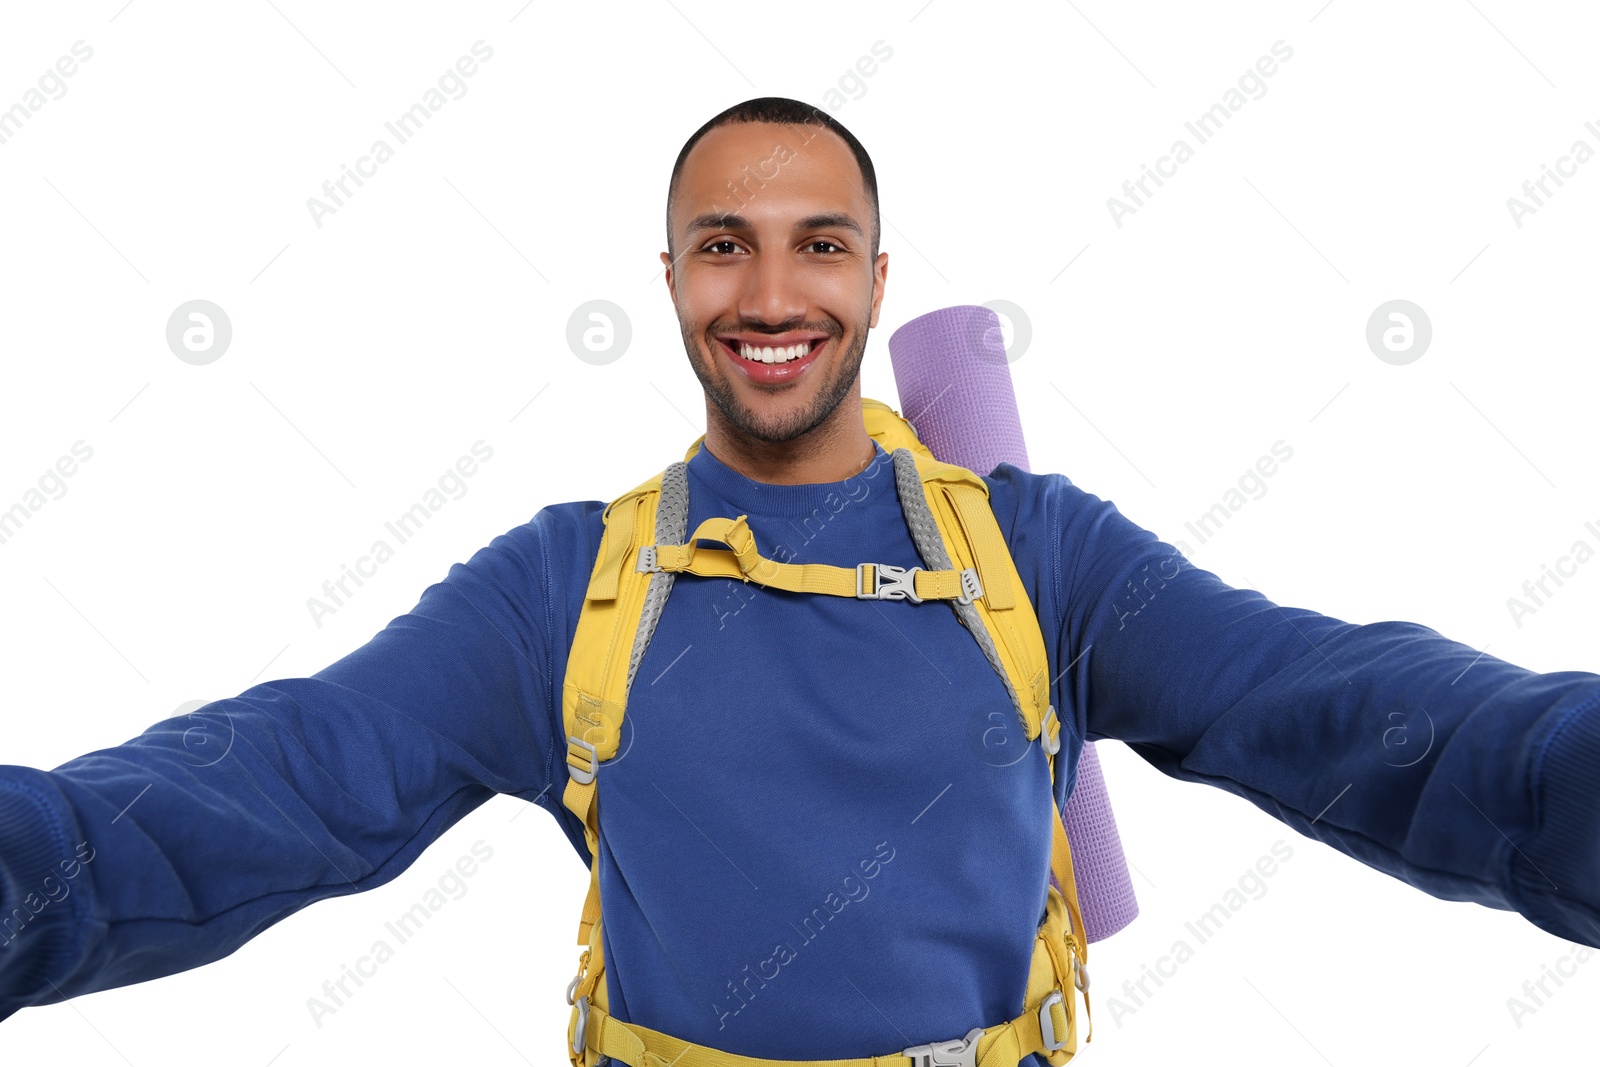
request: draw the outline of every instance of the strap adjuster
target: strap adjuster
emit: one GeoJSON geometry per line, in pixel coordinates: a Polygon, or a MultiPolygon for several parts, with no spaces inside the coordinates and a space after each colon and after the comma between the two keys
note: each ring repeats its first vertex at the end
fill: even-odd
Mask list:
{"type": "Polygon", "coordinates": [[[1038,1012],[1041,1034],[1044,1046],[1047,1051],[1057,1051],[1065,1046],[1067,1038],[1063,1035],[1058,1039],[1050,1010],[1054,1005],[1063,1003],[1064,999],[1062,992],[1058,989],[1051,992],[1042,1002],[1038,1012]]]}
{"type": "Polygon", "coordinates": [[[924,600],[915,593],[915,574],[923,568],[915,566],[907,568],[889,564],[861,563],[856,567],[856,597],[862,599],[908,599],[913,603],[920,603],[924,600]],[[871,589],[867,589],[868,580],[866,576],[870,567],[872,572],[871,589]]]}
{"type": "Polygon", "coordinates": [[[636,569],[637,573],[658,572],[662,569],[657,560],[657,545],[646,545],[640,547],[636,569]]]}
{"type": "Polygon", "coordinates": [[[568,763],[569,775],[572,780],[585,785],[594,781],[599,762],[598,752],[594,744],[574,735],[569,735],[567,739],[568,743],[568,763]],[[588,767],[577,766],[573,761],[574,749],[580,749],[588,753],[588,767]]]}
{"type": "Polygon", "coordinates": [[[983,1028],[976,1027],[968,1031],[964,1038],[913,1046],[903,1050],[902,1055],[910,1058],[912,1067],[977,1067],[977,1052],[978,1042],[984,1032],[983,1028]]]}
{"type": "Polygon", "coordinates": [[[962,594],[955,602],[965,605],[982,596],[983,592],[976,567],[970,567],[963,570],[960,575],[962,594]]]}
{"type": "Polygon", "coordinates": [[[1041,726],[1041,740],[1045,753],[1050,756],[1054,756],[1060,749],[1060,725],[1053,703],[1049,707],[1041,726]],[[1053,735],[1050,726],[1051,721],[1056,721],[1057,727],[1053,735]]]}

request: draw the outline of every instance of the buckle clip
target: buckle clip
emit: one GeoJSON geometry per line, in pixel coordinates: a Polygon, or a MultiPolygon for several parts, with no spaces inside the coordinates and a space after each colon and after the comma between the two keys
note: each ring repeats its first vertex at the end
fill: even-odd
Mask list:
{"type": "Polygon", "coordinates": [[[862,563],[856,567],[856,597],[863,599],[908,599],[913,603],[920,603],[924,600],[915,593],[915,574],[923,568],[915,566],[907,568],[889,564],[862,563]],[[870,592],[866,590],[866,568],[873,568],[873,588],[870,592]]]}
{"type": "Polygon", "coordinates": [[[1051,1007],[1064,1001],[1063,993],[1058,989],[1049,994],[1041,1004],[1038,1013],[1041,1033],[1045,1049],[1052,1052],[1064,1048],[1067,1039],[1063,1035],[1058,1041],[1050,1011],[1051,1007]]]}
{"type": "Polygon", "coordinates": [[[658,572],[662,569],[657,560],[657,545],[645,545],[640,548],[636,569],[637,573],[658,572]]]}
{"type": "Polygon", "coordinates": [[[595,745],[583,739],[570,734],[567,739],[569,747],[568,760],[569,777],[580,784],[588,784],[594,781],[599,762],[598,754],[595,745]],[[575,766],[572,762],[572,751],[574,747],[584,750],[588,753],[589,765],[586,769],[575,766]]]}
{"type": "Polygon", "coordinates": [[[590,955],[590,950],[586,948],[581,954],[578,971],[567,987],[565,1000],[568,1005],[576,1005],[576,991],[587,974],[590,955]]]}
{"type": "Polygon", "coordinates": [[[1041,740],[1045,753],[1050,756],[1054,756],[1060,749],[1060,723],[1053,704],[1049,706],[1041,728],[1041,740]],[[1049,728],[1051,721],[1056,721],[1057,728],[1053,736],[1049,728]]]}
{"type": "Polygon", "coordinates": [[[961,579],[962,595],[956,598],[956,602],[965,605],[982,596],[983,591],[976,568],[970,567],[963,570],[960,575],[961,579]]]}
{"type": "Polygon", "coordinates": [[[977,1052],[978,1042],[984,1032],[982,1028],[976,1027],[968,1031],[964,1038],[913,1046],[903,1050],[902,1055],[910,1058],[912,1067],[977,1067],[977,1052]]]}
{"type": "Polygon", "coordinates": [[[590,1005],[588,996],[580,997],[575,1005],[576,1019],[572,1041],[572,1051],[574,1055],[582,1055],[587,1044],[586,1031],[590,1005]]]}

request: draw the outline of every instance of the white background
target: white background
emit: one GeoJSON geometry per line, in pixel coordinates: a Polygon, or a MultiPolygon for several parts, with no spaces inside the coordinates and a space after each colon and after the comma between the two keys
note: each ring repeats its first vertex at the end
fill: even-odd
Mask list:
{"type": "MultiPolygon", "coordinates": [[[[1476,2],[1209,4],[713,3],[370,5],[99,0],[74,6],[6,5],[0,39],[0,108],[12,105],[79,39],[95,54],[1,149],[0,507],[10,507],[80,438],[95,454],[0,553],[1,761],[47,767],[132,736],[183,704],[314,671],[361,644],[476,548],[555,501],[610,498],[678,457],[705,420],[659,271],[666,179],[679,146],[702,121],[739,99],[776,93],[818,102],[878,40],[893,53],[832,110],[873,152],[881,184],[889,290],[863,372],[865,393],[898,405],[885,342],[895,326],[936,307],[1006,298],[1027,310],[1033,341],[1012,366],[1035,471],[1061,471],[1232,582],[1349,620],[1411,619],[1531,669],[1600,669],[1600,560],[1517,626],[1505,601],[1599,522],[1593,260],[1600,161],[1585,166],[1519,229],[1505,203],[1600,120],[1593,45],[1600,23],[1587,5],[1476,2]],[[481,438],[495,454],[432,522],[319,629],[305,603],[481,438]],[[495,53],[427,126],[319,228],[305,204],[481,38],[495,53]],[[197,297],[224,307],[235,335],[223,359],[196,368],[167,350],[167,316],[197,297]],[[634,342],[618,362],[593,367],[567,350],[567,316],[596,297],[626,309],[634,342]],[[1432,347],[1407,367],[1380,362],[1364,342],[1368,315],[1399,297],[1431,316],[1432,347]],[[1295,454],[1208,545],[1183,532],[1280,438],[1295,454]],[[1184,131],[1281,39],[1294,54],[1208,144],[1184,131]],[[1105,202],[1182,136],[1197,153],[1119,229],[1105,202]]],[[[1572,1061],[1589,1046],[1600,965],[1588,964],[1519,1028],[1505,1002],[1572,947],[1509,913],[1434,899],[1295,833],[1231,795],[1170,780],[1112,742],[1100,746],[1143,915],[1092,953],[1098,1026],[1083,1063],[1504,1064],[1572,1061]],[[1280,838],[1294,857],[1152,1000],[1114,1023],[1106,997],[1162,954],[1280,838]]],[[[502,796],[465,820],[387,887],[309,908],[216,965],[16,1015],[0,1031],[6,1061],[93,1064],[560,1063],[584,871],[549,817],[502,796]],[[480,838],[494,855],[419,935],[319,1029],[305,1005],[480,838]]]]}

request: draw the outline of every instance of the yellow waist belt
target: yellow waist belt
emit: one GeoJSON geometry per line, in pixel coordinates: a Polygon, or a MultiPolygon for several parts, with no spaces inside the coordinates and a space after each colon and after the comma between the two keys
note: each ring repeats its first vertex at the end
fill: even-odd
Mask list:
{"type": "MultiPolygon", "coordinates": [[[[569,657],[563,690],[568,776],[563,802],[582,822],[591,858],[590,882],[576,940],[585,947],[566,999],[574,1006],[568,1029],[568,1054],[573,1067],[595,1067],[605,1055],[638,1067],[1013,1067],[1027,1055],[1039,1053],[1054,1067],[1066,1064],[1079,1048],[1075,991],[1082,992],[1088,1013],[1087,944],[1067,837],[1051,791],[1045,816],[1051,828],[1051,874],[1045,918],[1038,930],[1021,1015],[962,1036],[861,1058],[799,1061],[741,1056],[689,1042],[609,1015],[602,944],[596,775],[616,753],[628,690],[673,581],[680,574],[733,578],[777,589],[857,598],[948,601],[971,631],[1007,687],[1030,740],[1038,739],[1048,755],[1053,780],[1061,725],[1049,700],[1048,661],[1038,621],[989,504],[987,485],[974,472],[938,461],[901,416],[879,401],[861,400],[867,433],[893,455],[901,503],[926,568],[864,563],[853,568],[779,562],[761,554],[744,516],[706,519],[681,544],[688,511],[684,463],[675,464],[607,505],[603,533],[569,657]],[[670,542],[657,544],[658,516],[669,529],[670,542]],[[699,548],[699,539],[722,542],[727,549],[699,548]]],[[[704,437],[690,445],[685,461],[698,451],[704,437]]]]}

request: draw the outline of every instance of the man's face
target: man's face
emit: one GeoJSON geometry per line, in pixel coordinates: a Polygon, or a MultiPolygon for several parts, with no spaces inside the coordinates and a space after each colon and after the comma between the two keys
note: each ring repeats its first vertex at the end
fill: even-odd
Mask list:
{"type": "Polygon", "coordinates": [[[887,254],[871,257],[871,231],[875,221],[854,155],[840,137],[820,126],[736,122],[709,131],[685,159],[670,212],[675,257],[661,255],[691,365],[717,412],[740,435],[768,442],[791,441],[823,423],[847,397],[858,396],[857,381],[869,327],[876,326],[886,276],[887,254]],[[773,348],[773,362],[750,358],[773,348]]]}

